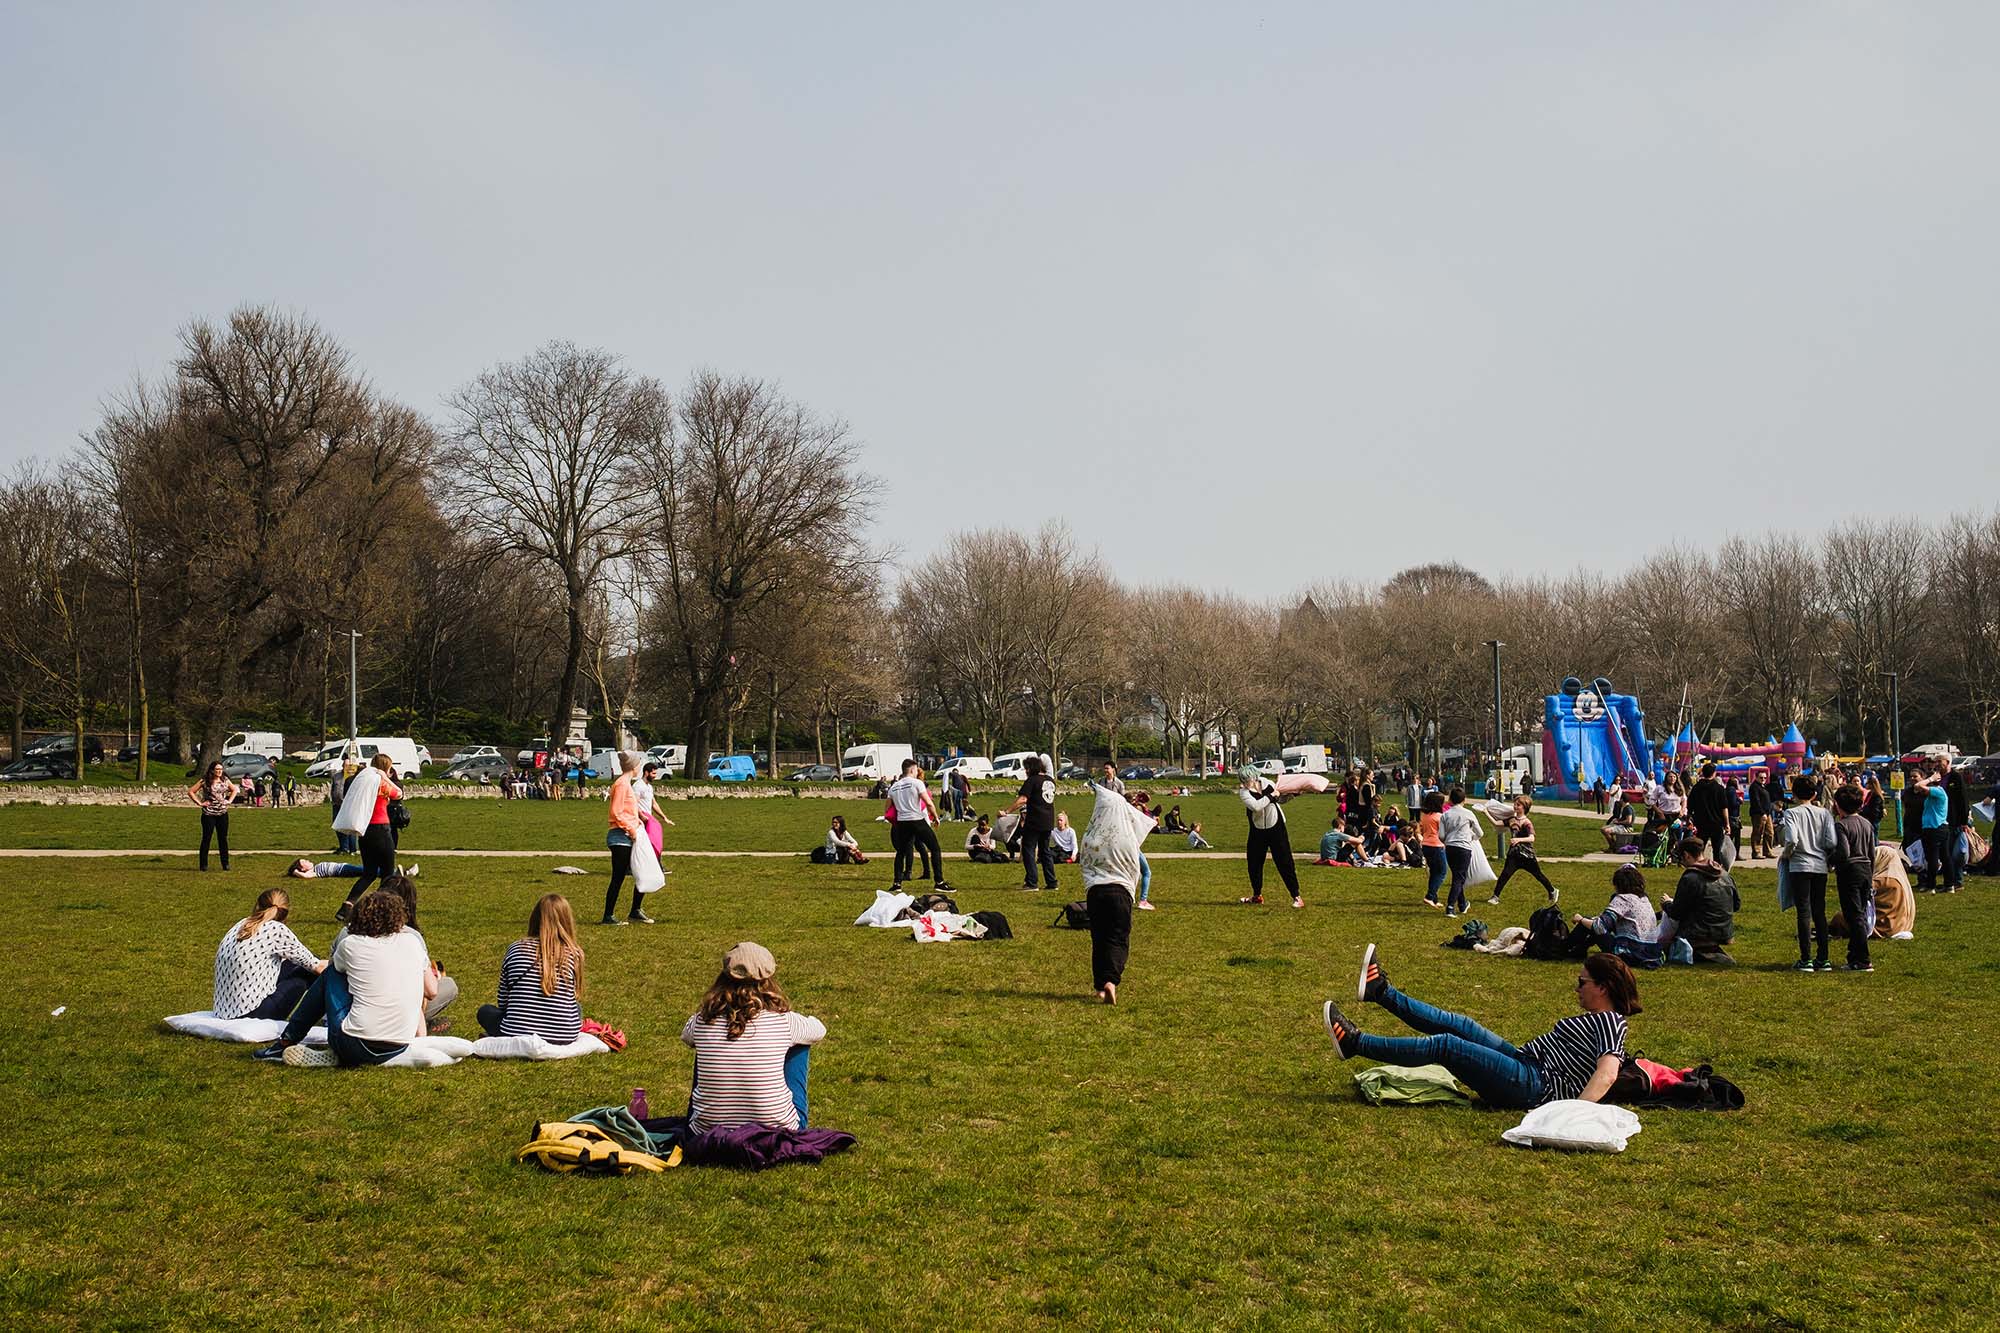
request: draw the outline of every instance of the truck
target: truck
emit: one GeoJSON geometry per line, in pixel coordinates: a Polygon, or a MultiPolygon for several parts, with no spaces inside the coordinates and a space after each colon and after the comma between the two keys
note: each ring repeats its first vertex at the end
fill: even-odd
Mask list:
{"type": "Polygon", "coordinates": [[[256,755],[275,762],[284,758],[283,737],[281,733],[257,731],[237,731],[229,734],[222,745],[219,757],[240,753],[256,755]]]}
{"type": "Polygon", "coordinates": [[[1284,746],[1280,753],[1285,773],[1325,773],[1333,771],[1330,748],[1319,744],[1284,746]]]}
{"type": "Polygon", "coordinates": [[[1489,795],[1515,795],[1525,789],[1531,791],[1543,783],[1544,756],[1541,745],[1520,745],[1509,748],[1500,755],[1497,767],[1490,776],[1489,795]]]}
{"type": "Polygon", "coordinates": [[[908,744],[866,743],[848,747],[843,753],[841,761],[841,776],[843,780],[870,780],[883,777],[894,779],[900,775],[902,762],[913,757],[912,747],[908,744]]]}

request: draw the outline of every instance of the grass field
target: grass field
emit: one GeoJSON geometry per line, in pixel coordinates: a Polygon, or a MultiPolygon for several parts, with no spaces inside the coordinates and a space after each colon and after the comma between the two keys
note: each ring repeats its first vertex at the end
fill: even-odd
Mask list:
{"type": "MultiPolygon", "coordinates": [[[[1018,939],[931,947],[848,925],[887,874],[785,861],[682,860],[646,928],[588,929],[588,1011],[629,1033],[627,1053],[545,1065],[469,1063],[431,1071],[294,1071],[160,1029],[162,1015],[207,1006],[214,943],[275,874],[268,857],[202,876],[185,857],[0,861],[0,1075],[18,1134],[0,1169],[0,1321],[9,1327],[427,1325],[825,1328],[1328,1327],[1992,1327],[1999,1190],[1990,1113],[1999,970],[1982,879],[1954,898],[1921,897],[1915,942],[1879,945],[1874,976],[1797,976],[1769,872],[1745,871],[1737,969],[1647,973],[1631,1046],[1673,1064],[1709,1061],[1745,1087],[1749,1106],[1735,1115],[1644,1112],[1645,1130],[1622,1156],[1534,1154],[1498,1144],[1515,1115],[1470,1108],[1374,1109],[1357,1100],[1318,1023],[1319,1000],[1335,993],[1369,1030],[1394,1031],[1386,1015],[1350,1002],[1360,945],[1377,939],[1400,986],[1526,1040],[1572,1007],[1574,968],[1441,950],[1448,924],[1420,905],[1417,873],[1303,868],[1309,909],[1243,908],[1240,864],[1163,858],[1117,1008],[1088,1004],[1087,935],[1047,927],[1062,897],[1019,893],[1016,867],[952,866],[962,908],[1006,911],[1018,939]],[[860,1147],[825,1164],[752,1175],[688,1169],[631,1180],[554,1177],[510,1160],[531,1124],[648,1089],[657,1108],[684,1101],[691,1059],[674,1037],[729,944],[751,936],[772,947],[793,1000],[831,1028],[813,1063],[813,1120],[856,1133],[860,1147]]],[[[535,895],[557,887],[594,916],[602,881],[551,875],[551,861],[438,858],[421,879],[426,939],[465,989],[454,1018],[468,1027],[535,895]]],[[[552,846],[596,846],[600,808],[465,805],[466,820],[522,815],[548,824],[477,825],[441,813],[412,827],[468,841],[504,827],[552,846]]],[[[0,846],[34,837],[97,846],[156,833],[106,816],[167,816],[185,844],[186,811],[0,811],[0,846]]],[[[781,802],[715,803],[713,836],[786,847],[820,819],[781,802]]],[[[340,885],[295,885],[294,925],[323,950],[340,885]]],[[[1609,866],[1552,866],[1568,906],[1600,908],[1609,866]]],[[[1506,908],[1474,910],[1496,925],[1522,921],[1542,895],[1510,888],[1506,908]]],[[[684,841],[707,825],[690,808],[684,841]]]]}

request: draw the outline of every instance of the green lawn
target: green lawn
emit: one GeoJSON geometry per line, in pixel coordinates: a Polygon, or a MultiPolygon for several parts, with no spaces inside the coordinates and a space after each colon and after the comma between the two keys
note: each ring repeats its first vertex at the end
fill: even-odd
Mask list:
{"type": "MultiPolygon", "coordinates": [[[[669,831],[669,847],[689,850],[806,850],[820,842],[832,814],[843,814],[866,849],[888,849],[887,827],[875,822],[883,803],[864,799],[777,797],[698,799],[660,802],[677,827],[669,831]]],[[[424,848],[491,850],[601,850],[607,811],[601,798],[551,802],[415,798],[409,803],[414,820],[402,843],[418,859],[424,848]]],[[[200,834],[194,806],[178,801],[150,807],[0,805],[0,847],[164,849],[193,846],[200,834]]],[[[230,815],[232,848],[315,853],[332,847],[330,808],[321,805],[295,809],[239,808],[230,815]]],[[[1247,826],[1241,803],[1228,791],[1215,791],[1164,800],[1204,826],[1204,835],[1219,850],[1242,850],[1247,826]]],[[[1538,847],[1547,856],[1602,852],[1605,844],[1595,822],[1546,813],[1537,819],[1538,847]]],[[[1310,860],[1338,805],[1333,794],[1297,798],[1286,807],[1296,852],[1310,860]]],[[[1086,793],[1057,799],[1077,823],[1087,822],[1092,798],[1086,793]]],[[[974,808],[991,813],[1011,802],[1011,794],[976,792],[974,808]]],[[[961,846],[967,825],[947,822],[938,835],[949,850],[961,846]]],[[[1149,850],[1185,850],[1184,838],[1161,834],[1149,840],[1149,850]]]]}
{"type": "MultiPolygon", "coordinates": [[[[1991,1327],[1999,1186],[1991,1135],[1993,999],[2000,986],[1982,880],[1955,898],[1921,898],[1915,942],[1879,945],[1876,975],[1797,977],[1769,872],[1746,872],[1737,969],[1648,973],[1631,1045],[1669,1063],[1712,1062],[1747,1090],[1741,1114],[1644,1113],[1645,1131],[1621,1157],[1536,1154],[1498,1144],[1513,1114],[1472,1109],[1374,1110],[1359,1101],[1319,1027],[1318,1002],[1332,992],[1371,1030],[1394,1031],[1383,1013],[1350,1003],[1359,946],[1377,939],[1399,985],[1525,1040],[1572,1007],[1574,969],[1441,950],[1448,924],[1417,904],[1418,874],[1304,868],[1309,910],[1239,908],[1243,870],[1233,862],[1163,861],[1117,1009],[1086,1003],[1088,936],[1047,927],[1060,898],[1018,892],[1014,867],[953,866],[963,908],[1007,911],[1020,937],[1008,943],[929,946],[848,925],[886,874],[778,861],[683,860],[653,909],[660,926],[588,931],[588,1011],[627,1030],[628,1053],[546,1065],[468,1063],[437,1071],[296,1071],[159,1029],[161,1015],[207,1006],[212,949],[276,868],[259,857],[203,877],[183,858],[0,861],[0,1071],[18,1135],[0,1170],[0,1318],[8,1327],[293,1324],[823,1328],[1330,1327],[1991,1327]],[[860,1147],[825,1164],[751,1176],[690,1168],[634,1180],[555,1177],[510,1160],[532,1123],[649,1089],[658,1108],[684,1100],[690,1060],[674,1037],[728,945],[751,936],[773,948],[794,1001],[829,1022],[812,1071],[814,1120],[858,1134],[860,1147]]],[[[454,1018],[468,1026],[535,894],[558,887],[594,916],[602,881],[556,876],[537,861],[446,858],[425,865],[423,923],[433,950],[466,988],[454,1018]]],[[[323,949],[340,885],[301,884],[294,924],[323,949]]],[[[1601,907],[1608,866],[1554,866],[1568,906],[1601,907]]],[[[1541,895],[1511,890],[1505,909],[1474,909],[1496,925],[1522,921],[1541,895]]],[[[71,842],[93,842],[100,811],[67,811],[71,842]]],[[[493,812],[570,819],[570,805],[493,812]]]]}

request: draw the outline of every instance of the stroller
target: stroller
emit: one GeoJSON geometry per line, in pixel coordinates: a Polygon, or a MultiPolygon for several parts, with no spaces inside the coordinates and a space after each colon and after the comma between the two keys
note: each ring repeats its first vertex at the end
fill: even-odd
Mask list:
{"type": "Polygon", "coordinates": [[[1657,869],[1665,867],[1670,863],[1673,853],[1684,835],[1686,826],[1683,820],[1677,816],[1669,822],[1666,832],[1649,846],[1647,841],[1654,836],[1648,832],[1642,832],[1640,840],[1644,867],[1657,869]]]}

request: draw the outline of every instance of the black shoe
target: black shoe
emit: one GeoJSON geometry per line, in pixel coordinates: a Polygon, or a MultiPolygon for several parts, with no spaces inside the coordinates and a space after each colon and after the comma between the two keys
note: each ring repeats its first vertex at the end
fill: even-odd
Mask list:
{"type": "Polygon", "coordinates": [[[337,923],[346,923],[352,915],[352,903],[344,901],[337,910],[334,918],[337,923]]]}
{"type": "Polygon", "coordinates": [[[1377,959],[1377,946],[1371,942],[1365,949],[1357,984],[1357,996],[1360,1001],[1379,1003],[1389,986],[1387,975],[1377,959]]]}
{"type": "Polygon", "coordinates": [[[287,1043],[280,1041],[259,1048],[252,1053],[252,1058],[262,1062],[283,1063],[283,1055],[287,1043]]]}
{"type": "Polygon", "coordinates": [[[625,921],[618,918],[613,915],[608,914],[601,919],[599,924],[603,926],[611,926],[615,927],[627,925],[625,921]]]}
{"type": "Polygon", "coordinates": [[[1355,1053],[1355,1046],[1359,1031],[1337,1008],[1330,998],[1323,1004],[1323,1023],[1341,1058],[1351,1058],[1355,1053]]]}

